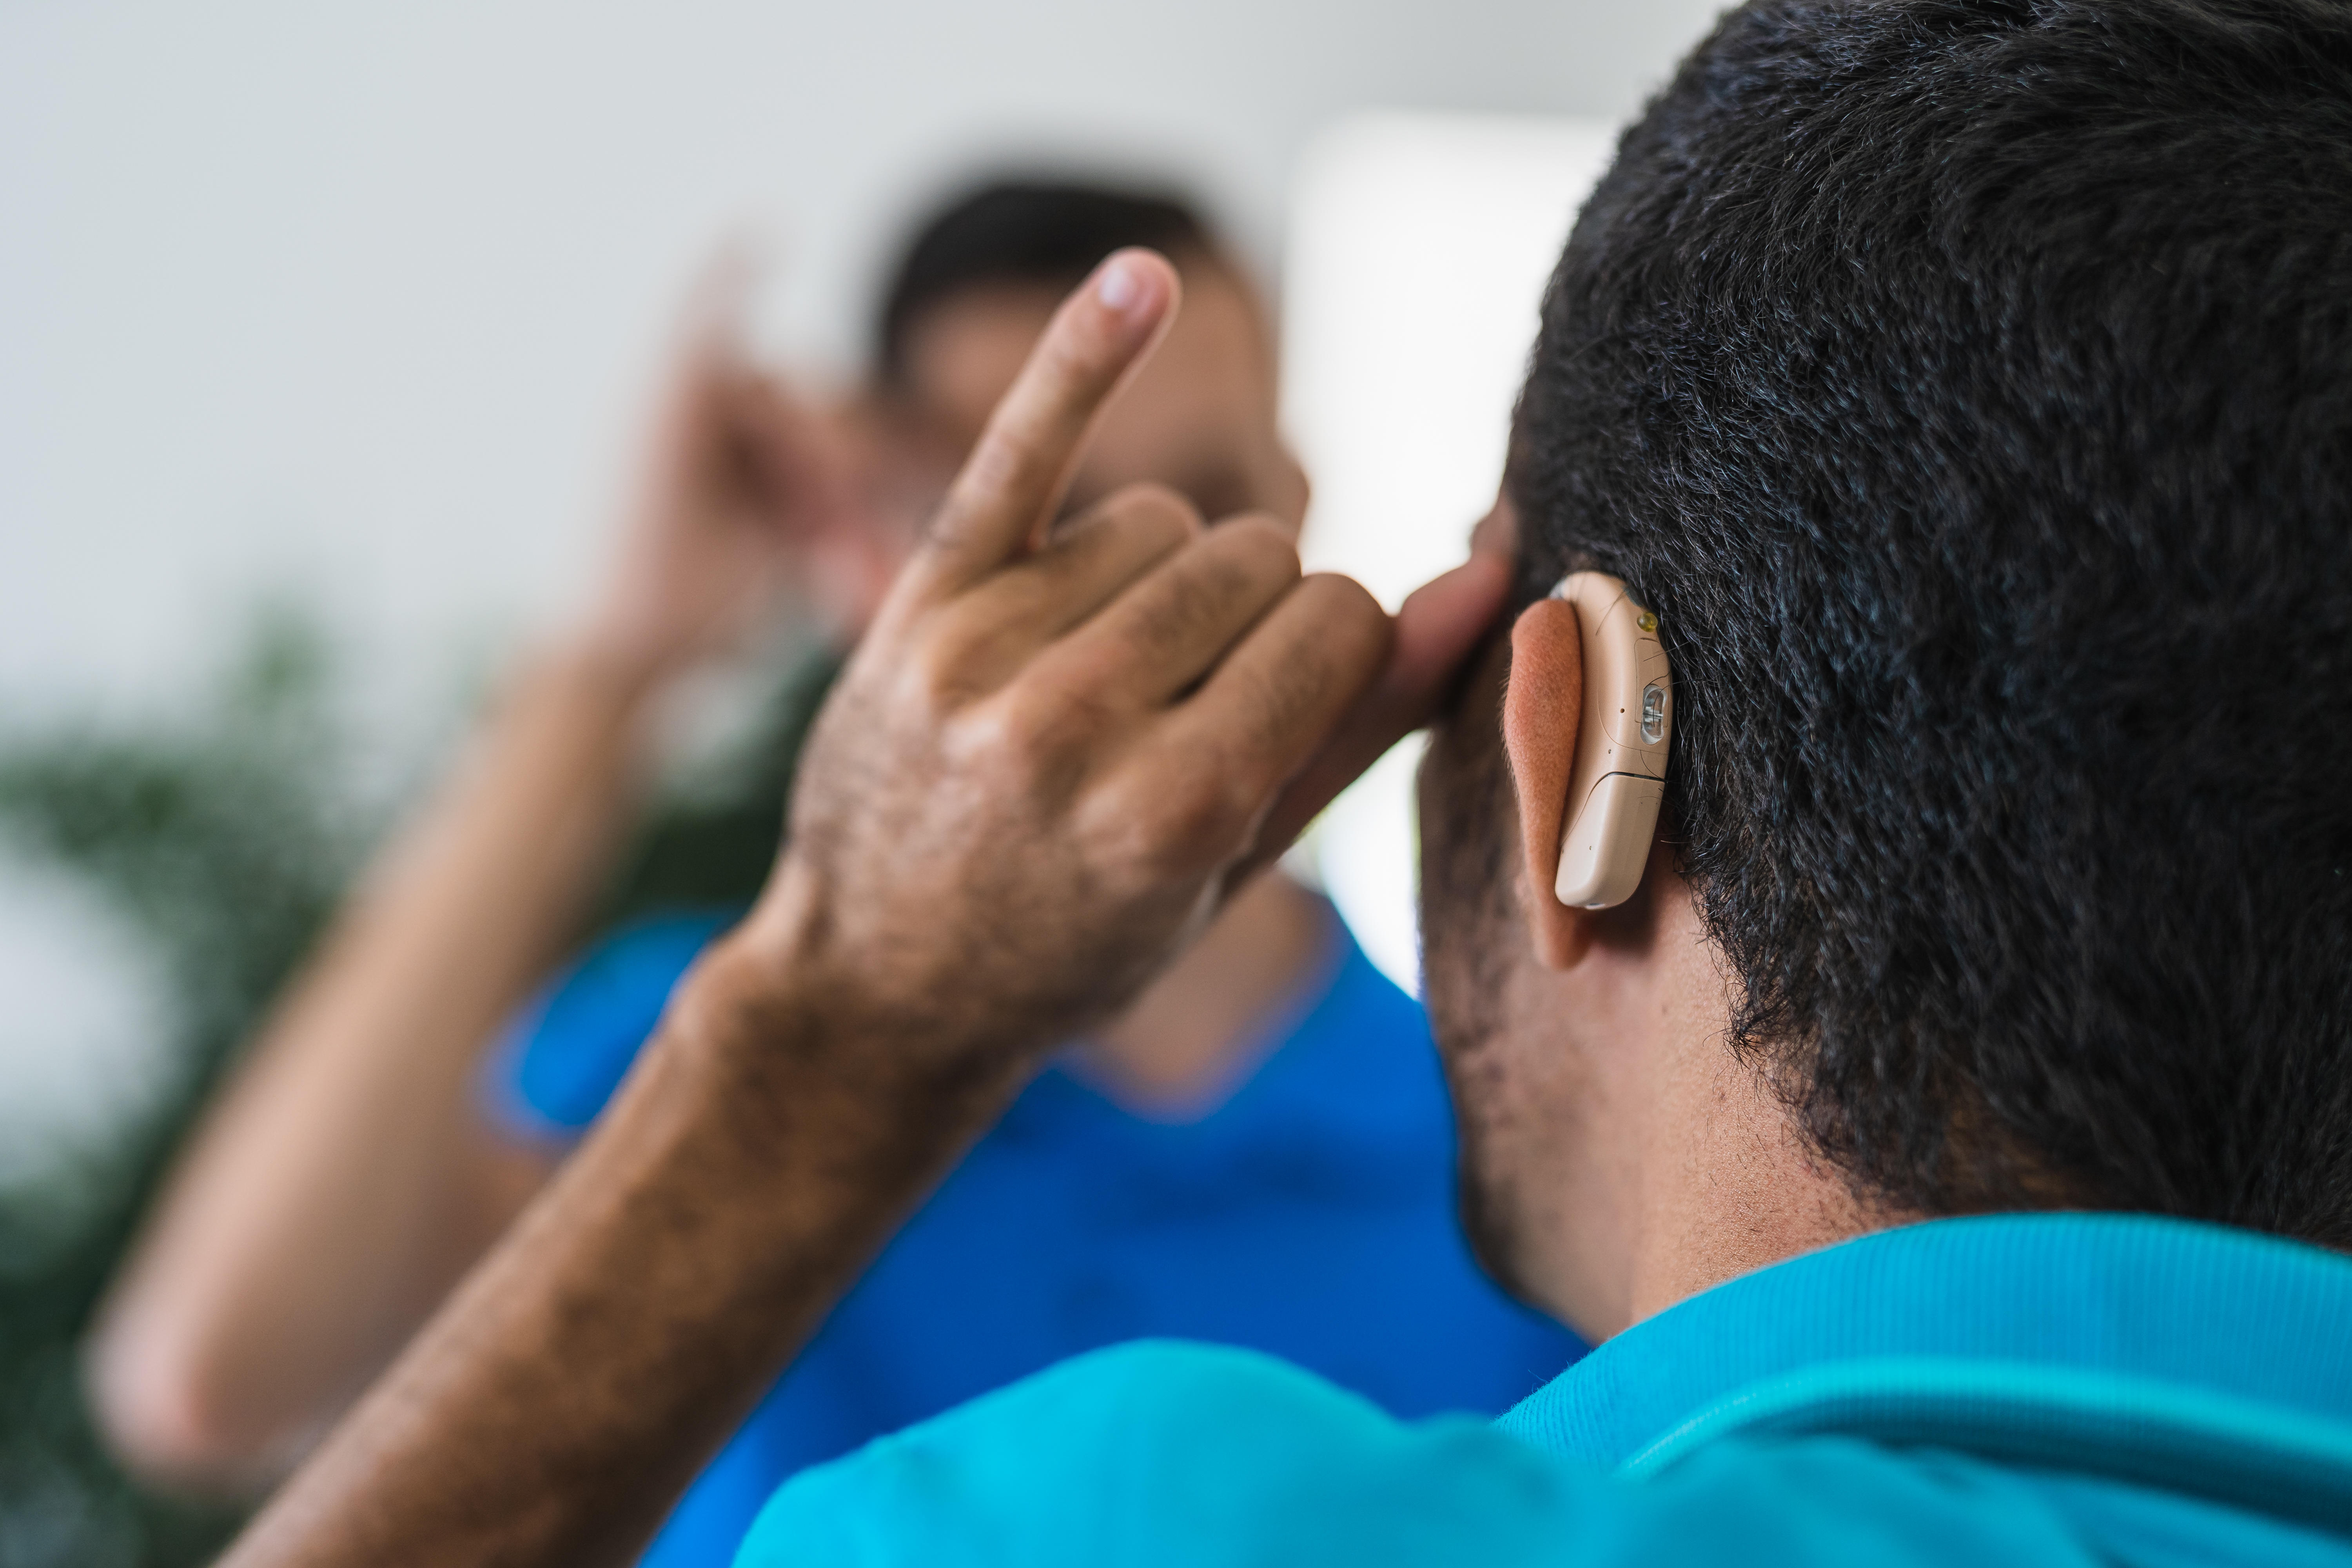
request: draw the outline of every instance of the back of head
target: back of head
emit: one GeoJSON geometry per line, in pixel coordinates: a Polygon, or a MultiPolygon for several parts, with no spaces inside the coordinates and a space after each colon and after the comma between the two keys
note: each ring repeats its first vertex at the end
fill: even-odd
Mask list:
{"type": "Polygon", "coordinates": [[[876,346],[878,373],[886,386],[904,384],[909,338],[917,318],[950,298],[978,289],[1011,285],[1059,293],[1074,286],[1110,252],[1129,247],[1150,247],[1181,260],[1217,251],[1210,229],[1190,200],[1173,193],[1044,178],[1002,178],[981,184],[948,203],[921,224],[908,242],[885,292],[876,346]]]}
{"type": "Polygon", "coordinates": [[[1773,1074],[1812,1140],[1867,1195],[1930,1213],[2052,1205],[2168,1211],[2352,1246],[2352,7],[2331,0],[1768,0],[1731,15],[1634,127],[1578,225],[1552,286],[1519,419],[1513,474],[1531,592],[1578,563],[1618,573],[1662,615],[1680,704],[1666,809],[1685,872],[1745,993],[1734,1043],[1773,1074]]]}

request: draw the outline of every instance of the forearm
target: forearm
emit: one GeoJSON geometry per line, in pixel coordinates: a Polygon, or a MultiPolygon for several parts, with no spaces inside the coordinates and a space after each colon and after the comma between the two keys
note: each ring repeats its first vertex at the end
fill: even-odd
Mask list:
{"type": "Polygon", "coordinates": [[[190,1469],[268,1446],[330,1412],[390,1354],[485,1237],[478,1215],[486,1145],[469,1099],[480,1049],[570,937],[625,824],[637,766],[641,674],[585,649],[562,649],[522,670],[449,785],[373,869],[286,1000],[177,1172],[108,1314],[99,1352],[109,1403],[164,1464],[190,1469]]]}
{"type": "Polygon", "coordinates": [[[877,1248],[1013,1091],[1004,1078],[966,1079],[954,1087],[880,1079],[903,1055],[889,1039],[862,1038],[803,986],[736,983],[729,966],[747,962],[723,944],[691,974],[667,1022],[604,1121],[531,1208],[227,1560],[238,1565],[628,1562],[696,1470],[724,1440],[877,1248]]]}

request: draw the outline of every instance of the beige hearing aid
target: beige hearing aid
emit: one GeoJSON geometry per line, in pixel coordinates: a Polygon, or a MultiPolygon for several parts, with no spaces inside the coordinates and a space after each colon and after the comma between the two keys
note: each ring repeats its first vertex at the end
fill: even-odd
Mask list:
{"type": "Polygon", "coordinates": [[[1582,572],[1565,577],[1550,596],[1570,603],[1579,620],[1583,660],[1582,710],[1567,797],[1555,892],[1562,905],[1591,909],[1612,907],[1631,897],[1641,882],[1662,801],[1672,721],[1671,681],[1654,614],[1633,602],[1622,580],[1601,573],[1582,572]]]}

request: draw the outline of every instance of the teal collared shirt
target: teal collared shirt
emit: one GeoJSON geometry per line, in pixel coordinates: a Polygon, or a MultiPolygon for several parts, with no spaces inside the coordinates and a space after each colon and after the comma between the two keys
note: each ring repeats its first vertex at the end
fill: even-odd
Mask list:
{"type": "Polygon", "coordinates": [[[1727,1282],[1623,1332],[1491,1426],[1455,1416],[1407,1424],[1292,1368],[1251,1353],[1164,1342],[1127,1346],[1076,1360],[799,1478],[772,1499],[737,1562],[751,1568],[792,1563],[904,1564],[1452,1563],[2161,1564],[2231,1562],[2352,1567],[2352,1259],[2233,1229],[2139,1216],[2071,1215],[1948,1220],[1869,1236],[1727,1282]]]}

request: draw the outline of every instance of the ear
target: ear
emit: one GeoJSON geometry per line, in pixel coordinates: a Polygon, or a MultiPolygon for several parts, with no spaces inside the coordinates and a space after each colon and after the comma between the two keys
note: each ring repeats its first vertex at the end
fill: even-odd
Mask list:
{"type": "Polygon", "coordinates": [[[1537,956],[1549,969],[1564,970],[1576,963],[1591,942],[1588,914],[1561,905],[1554,892],[1569,788],[1582,710],[1583,681],[1581,634],[1576,610],[1565,601],[1544,598],[1528,607],[1513,626],[1511,661],[1503,710],[1504,741],[1516,787],[1523,856],[1519,887],[1522,910],[1537,956]]]}

